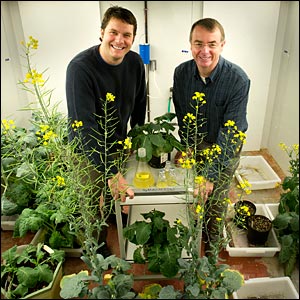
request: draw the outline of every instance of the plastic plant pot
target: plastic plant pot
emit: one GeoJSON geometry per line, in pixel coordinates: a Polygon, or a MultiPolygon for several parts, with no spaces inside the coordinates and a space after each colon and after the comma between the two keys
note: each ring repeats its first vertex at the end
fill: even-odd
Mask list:
{"type": "Polygon", "coordinates": [[[261,245],[265,245],[268,239],[269,232],[271,231],[272,227],[272,221],[267,217],[263,215],[253,215],[248,218],[248,232],[247,234],[248,242],[256,246],[261,245]]]}

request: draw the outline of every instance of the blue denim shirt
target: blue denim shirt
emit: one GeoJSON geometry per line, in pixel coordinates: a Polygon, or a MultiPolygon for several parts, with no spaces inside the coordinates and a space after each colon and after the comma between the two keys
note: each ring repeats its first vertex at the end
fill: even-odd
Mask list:
{"type": "MultiPolygon", "coordinates": [[[[247,117],[247,107],[250,84],[250,80],[245,72],[238,66],[220,56],[219,61],[217,65],[209,77],[205,78],[205,84],[199,75],[197,65],[193,59],[183,63],[175,68],[173,80],[173,101],[178,121],[180,138],[182,139],[185,131],[183,121],[184,116],[189,112],[195,114],[191,104],[193,96],[195,92],[200,92],[205,94],[205,99],[207,103],[201,107],[201,117],[205,119],[205,123],[198,120],[198,132],[205,134],[204,142],[211,144],[215,143],[224,148],[224,138],[221,132],[225,131],[224,124],[229,120],[234,120],[239,131],[246,132],[248,126],[247,117]]],[[[210,179],[215,179],[220,166],[215,165],[210,172],[210,179]]],[[[223,170],[227,165],[231,157],[236,154],[227,152],[227,158],[223,157],[223,170]]],[[[222,154],[227,149],[222,149],[222,154]]]]}

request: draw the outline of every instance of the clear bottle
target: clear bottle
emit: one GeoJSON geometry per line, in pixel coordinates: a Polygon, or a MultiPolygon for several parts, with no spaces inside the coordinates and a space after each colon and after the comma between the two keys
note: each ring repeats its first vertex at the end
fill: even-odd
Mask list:
{"type": "Polygon", "coordinates": [[[146,188],[153,187],[154,185],[154,178],[149,166],[146,161],[146,149],[144,148],[139,148],[138,151],[138,163],[135,175],[133,179],[133,185],[137,188],[146,188]]]}
{"type": "Polygon", "coordinates": [[[166,176],[165,171],[164,169],[160,169],[159,171],[158,178],[156,186],[158,188],[164,188],[168,187],[167,179],[166,176]]]}
{"type": "Polygon", "coordinates": [[[176,186],[177,184],[177,180],[176,171],[174,167],[171,167],[169,171],[169,175],[167,179],[168,185],[171,186],[176,186]]]}
{"type": "Polygon", "coordinates": [[[175,168],[173,167],[172,166],[171,161],[167,160],[165,166],[165,174],[167,181],[168,186],[173,186],[177,185],[176,174],[175,168]]]}

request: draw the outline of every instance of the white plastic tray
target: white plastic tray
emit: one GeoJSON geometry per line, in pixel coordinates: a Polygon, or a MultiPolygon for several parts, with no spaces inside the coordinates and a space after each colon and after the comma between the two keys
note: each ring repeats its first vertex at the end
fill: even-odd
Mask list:
{"type": "Polygon", "coordinates": [[[299,295],[292,281],[289,277],[286,276],[282,277],[273,277],[275,278],[267,277],[256,278],[245,280],[245,284],[238,290],[233,293],[233,299],[299,299],[299,295]]]}
{"type": "Polygon", "coordinates": [[[1,216],[1,230],[8,231],[13,231],[14,229],[15,223],[19,215],[6,216],[2,215],[4,216],[1,216]]]}
{"type": "MultiPolygon", "coordinates": [[[[265,247],[249,247],[247,236],[247,231],[236,227],[234,223],[230,220],[228,220],[227,225],[228,230],[230,230],[231,235],[232,239],[232,243],[228,243],[225,250],[229,252],[229,256],[234,257],[273,257],[276,253],[280,251],[281,247],[280,242],[279,244],[274,228],[270,231],[267,242],[265,247]]],[[[256,214],[260,214],[265,216],[270,217],[266,209],[265,204],[256,204],[256,214]]],[[[224,228],[224,236],[227,237],[226,231],[224,228]]],[[[229,210],[234,210],[233,206],[230,206],[229,210]]]]}
{"type": "Polygon", "coordinates": [[[265,204],[266,208],[266,209],[269,215],[271,220],[274,220],[277,215],[278,215],[278,211],[279,203],[267,203],[265,204]]]}
{"type": "Polygon", "coordinates": [[[260,156],[241,156],[239,166],[236,171],[235,175],[240,184],[243,183],[243,180],[247,180],[251,185],[251,190],[270,189],[276,187],[278,183],[281,183],[281,180],[274,170],[271,167],[264,158],[265,157],[258,155],[260,156]]]}

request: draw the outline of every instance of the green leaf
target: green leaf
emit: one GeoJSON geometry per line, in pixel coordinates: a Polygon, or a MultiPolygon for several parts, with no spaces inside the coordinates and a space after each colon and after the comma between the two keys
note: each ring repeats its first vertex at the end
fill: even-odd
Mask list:
{"type": "Polygon", "coordinates": [[[28,179],[28,180],[33,179],[35,174],[32,170],[34,170],[34,166],[33,164],[28,162],[25,162],[21,164],[21,165],[17,170],[16,176],[19,177],[24,177],[28,179]]]}
{"type": "Polygon", "coordinates": [[[5,195],[2,195],[1,200],[1,215],[10,216],[18,213],[18,205],[14,203],[5,197],[5,195]]]}
{"type": "Polygon", "coordinates": [[[14,158],[12,157],[3,157],[5,158],[1,158],[1,163],[4,170],[5,171],[9,169],[14,166],[14,164],[18,161],[14,158]]]}
{"type": "Polygon", "coordinates": [[[55,230],[54,231],[53,230],[49,239],[49,243],[50,247],[54,249],[58,249],[63,247],[64,239],[64,238],[60,232],[55,230]]]}
{"type": "Polygon", "coordinates": [[[20,267],[18,270],[16,276],[17,274],[18,281],[29,288],[32,288],[36,286],[39,280],[39,271],[30,267],[20,267]]]}
{"type": "Polygon", "coordinates": [[[143,255],[142,256],[142,252],[143,248],[141,247],[137,247],[139,248],[136,248],[133,254],[133,258],[135,263],[144,264],[146,261],[143,255]]]}
{"type": "Polygon", "coordinates": [[[149,239],[151,233],[151,229],[152,227],[150,223],[143,222],[139,222],[136,229],[136,240],[138,245],[144,245],[149,239]]]}
{"type": "Polygon", "coordinates": [[[81,271],[77,274],[75,274],[64,276],[62,279],[60,284],[61,286],[60,296],[65,299],[73,298],[77,298],[81,295],[83,291],[87,291],[87,287],[89,283],[88,278],[89,280],[88,272],[86,271],[81,271]]]}
{"type": "Polygon", "coordinates": [[[229,290],[231,294],[232,292],[237,290],[242,286],[244,282],[242,274],[235,270],[227,269],[222,272],[221,276],[223,276],[223,278],[222,285],[228,290],[229,290]]]}

